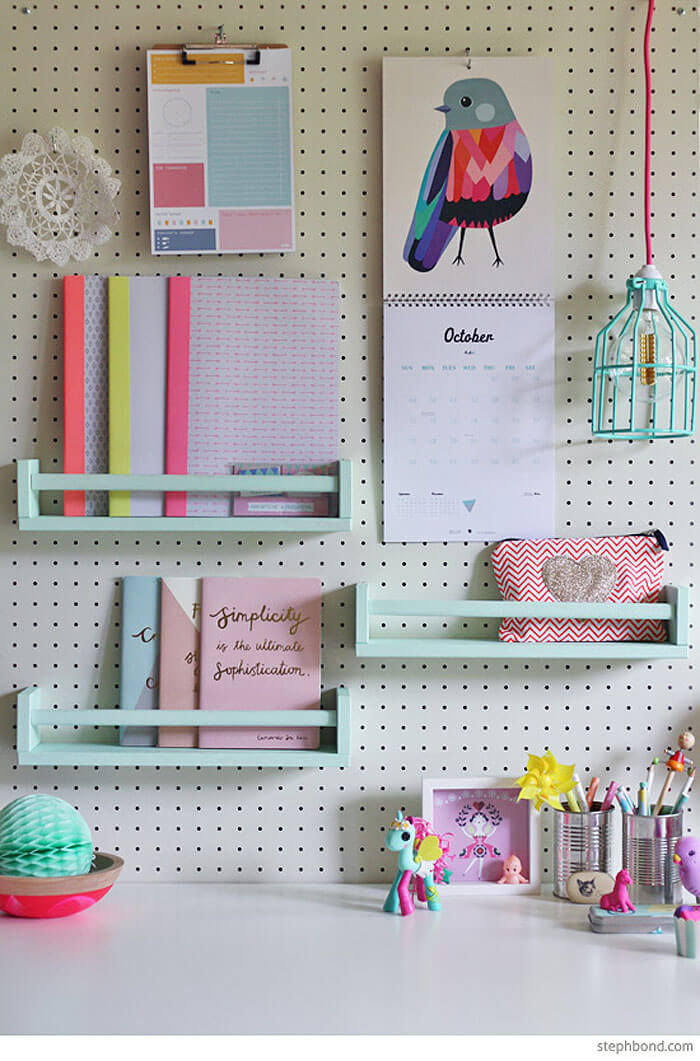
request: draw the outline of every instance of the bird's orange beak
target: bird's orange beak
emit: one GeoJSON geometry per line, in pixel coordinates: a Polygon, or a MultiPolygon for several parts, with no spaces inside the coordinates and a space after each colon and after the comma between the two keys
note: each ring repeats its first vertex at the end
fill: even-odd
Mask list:
{"type": "Polygon", "coordinates": [[[676,853],[674,853],[672,857],[674,862],[680,863],[682,860],[680,856],[676,853]]]}

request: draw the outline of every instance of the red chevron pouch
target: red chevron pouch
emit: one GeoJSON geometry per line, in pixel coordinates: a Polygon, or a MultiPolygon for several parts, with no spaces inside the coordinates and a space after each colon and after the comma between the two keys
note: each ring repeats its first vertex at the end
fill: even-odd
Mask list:
{"type": "MultiPolygon", "coordinates": [[[[507,540],[498,544],[492,552],[492,567],[502,599],[507,601],[558,602],[657,603],[663,579],[664,554],[669,548],[661,531],[649,534],[598,538],[507,540]]],[[[533,641],[665,641],[667,637],[664,625],[660,620],[556,619],[532,619],[506,618],[500,626],[499,639],[508,642],[533,641]]]]}

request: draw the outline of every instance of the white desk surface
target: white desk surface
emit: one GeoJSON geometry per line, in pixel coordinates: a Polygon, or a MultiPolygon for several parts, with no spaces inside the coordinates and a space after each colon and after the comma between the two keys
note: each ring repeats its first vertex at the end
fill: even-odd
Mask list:
{"type": "Polygon", "coordinates": [[[451,896],[445,887],[443,910],[434,914],[421,907],[409,919],[382,913],[385,886],[339,885],[118,884],[95,908],[64,920],[36,921],[0,917],[0,1034],[380,1034],[388,1032],[474,1034],[554,1033],[573,1034],[700,1034],[700,962],[676,957],[674,934],[599,936],[587,929],[587,908],[549,897],[451,896]]]}

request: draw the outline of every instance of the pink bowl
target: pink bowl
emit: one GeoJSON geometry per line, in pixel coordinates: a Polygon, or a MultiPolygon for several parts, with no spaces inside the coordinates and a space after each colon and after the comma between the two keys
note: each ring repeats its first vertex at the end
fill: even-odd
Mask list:
{"type": "Polygon", "coordinates": [[[104,853],[96,853],[91,871],[84,875],[68,877],[20,877],[0,876],[0,910],[11,916],[29,918],[55,918],[68,916],[89,908],[97,902],[111,889],[123,867],[123,860],[117,856],[104,853]]]}

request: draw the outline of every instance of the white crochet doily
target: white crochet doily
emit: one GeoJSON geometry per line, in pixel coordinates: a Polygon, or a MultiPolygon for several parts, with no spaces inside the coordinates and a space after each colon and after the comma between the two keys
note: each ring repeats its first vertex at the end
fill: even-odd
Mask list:
{"type": "Polygon", "coordinates": [[[10,245],[25,247],[39,262],[48,259],[61,267],[72,259],[80,261],[90,258],[96,247],[110,240],[118,215],[113,202],[121,186],[108,163],[96,155],[92,142],[86,136],[70,137],[63,129],[51,129],[46,138],[31,132],[24,137],[20,151],[5,155],[0,162],[0,221],[7,225],[7,239],[10,245]]]}

